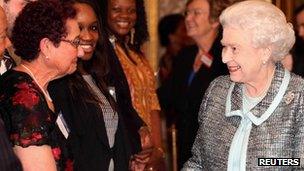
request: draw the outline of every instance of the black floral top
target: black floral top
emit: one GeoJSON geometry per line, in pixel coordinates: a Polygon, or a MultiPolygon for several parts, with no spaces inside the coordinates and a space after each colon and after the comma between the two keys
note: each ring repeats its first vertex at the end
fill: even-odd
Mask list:
{"type": "Polygon", "coordinates": [[[36,145],[36,146],[47,145],[51,146],[54,158],[57,164],[58,170],[64,170],[66,167],[66,163],[69,163],[66,157],[65,146],[65,139],[56,124],[57,115],[48,107],[46,100],[42,92],[38,86],[28,74],[23,72],[12,70],[8,70],[0,79],[0,112],[3,118],[11,142],[14,145],[25,147],[36,145]]]}

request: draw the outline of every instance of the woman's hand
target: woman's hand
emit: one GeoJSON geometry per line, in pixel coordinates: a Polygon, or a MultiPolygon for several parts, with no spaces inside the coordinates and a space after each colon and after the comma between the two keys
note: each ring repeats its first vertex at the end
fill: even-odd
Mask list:
{"type": "Polygon", "coordinates": [[[163,148],[157,147],[159,148],[154,148],[154,149],[151,156],[149,161],[146,165],[145,170],[154,171],[161,171],[166,170],[165,167],[165,154],[163,150],[161,149],[163,148]]]}
{"type": "Polygon", "coordinates": [[[150,160],[151,156],[152,153],[154,148],[153,147],[151,148],[143,149],[142,151],[137,154],[136,154],[131,157],[130,166],[130,170],[135,171],[143,171],[145,168],[147,164],[150,160]]]}
{"type": "Polygon", "coordinates": [[[152,139],[152,137],[151,132],[147,126],[143,126],[145,127],[141,127],[139,131],[138,130],[141,140],[141,146],[143,150],[153,148],[154,146],[152,139]]]}
{"type": "Polygon", "coordinates": [[[148,127],[145,126],[140,128],[139,133],[141,139],[141,143],[142,151],[132,156],[130,162],[130,170],[135,171],[142,171],[146,168],[145,167],[150,160],[150,158],[154,149],[154,147],[151,136],[151,133],[148,127]]]}

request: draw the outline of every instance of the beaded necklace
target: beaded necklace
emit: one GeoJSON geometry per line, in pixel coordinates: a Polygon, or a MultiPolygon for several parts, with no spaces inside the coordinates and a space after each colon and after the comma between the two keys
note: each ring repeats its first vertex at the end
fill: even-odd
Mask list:
{"type": "Polygon", "coordinates": [[[52,101],[52,100],[48,92],[44,90],[40,84],[38,82],[36,78],[29,68],[24,65],[25,64],[20,64],[20,66],[21,66],[27,70],[29,74],[41,90],[48,101],[49,100],[51,103],[52,101]]]}

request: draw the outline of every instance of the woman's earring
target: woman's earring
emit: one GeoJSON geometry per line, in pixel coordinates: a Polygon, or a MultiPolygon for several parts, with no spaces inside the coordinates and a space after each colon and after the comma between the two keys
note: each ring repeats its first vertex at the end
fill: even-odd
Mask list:
{"type": "Polygon", "coordinates": [[[134,40],[135,30],[133,27],[130,31],[130,35],[131,35],[130,39],[130,43],[133,45],[134,44],[134,40]]]}
{"type": "Polygon", "coordinates": [[[265,65],[266,65],[267,61],[262,61],[262,64],[265,65]]]}

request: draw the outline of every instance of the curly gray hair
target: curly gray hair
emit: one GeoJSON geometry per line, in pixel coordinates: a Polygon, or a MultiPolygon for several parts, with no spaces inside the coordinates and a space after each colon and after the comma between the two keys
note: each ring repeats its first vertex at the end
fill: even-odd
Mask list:
{"type": "Polygon", "coordinates": [[[293,45],[295,41],[295,34],[293,29],[292,24],[287,22],[284,13],[274,5],[270,3],[264,1],[254,0],[250,0],[246,1],[240,2],[231,6],[224,10],[220,17],[220,22],[224,28],[227,26],[231,27],[235,27],[250,31],[253,35],[253,39],[252,41],[254,48],[272,46],[272,53],[271,55],[273,60],[276,61],[282,60],[289,52],[293,45]]]}

